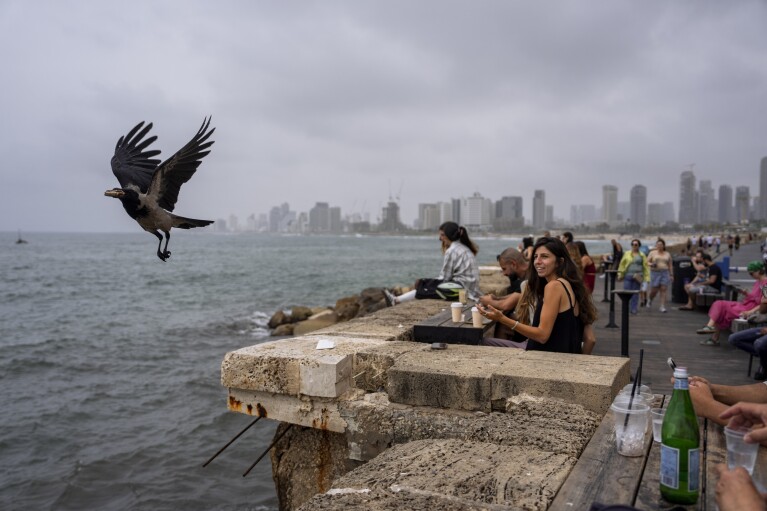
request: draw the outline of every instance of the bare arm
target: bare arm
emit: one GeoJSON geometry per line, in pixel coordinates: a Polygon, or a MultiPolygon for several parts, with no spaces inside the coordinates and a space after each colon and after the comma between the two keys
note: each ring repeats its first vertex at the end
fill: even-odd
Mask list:
{"type": "Polygon", "coordinates": [[[593,325],[589,324],[590,325],[585,325],[583,333],[582,354],[591,354],[595,345],[596,341],[593,325]]]}
{"type": "Polygon", "coordinates": [[[539,326],[524,325],[513,319],[508,318],[502,314],[499,310],[491,306],[481,308],[488,318],[508,326],[513,330],[528,338],[536,341],[540,343],[546,343],[549,339],[564,296],[563,285],[555,280],[548,283],[544,289],[544,297],[539,326]]]}
{"type": "Polygon", "coordinates": [[[485,306],[490,305],[499,310],[504,311],[509,311],[514,310],[521,297],[521,293],[513,293],[499,298],[493,295],[485,295],[480,298],[480,303],[485,306]]]}

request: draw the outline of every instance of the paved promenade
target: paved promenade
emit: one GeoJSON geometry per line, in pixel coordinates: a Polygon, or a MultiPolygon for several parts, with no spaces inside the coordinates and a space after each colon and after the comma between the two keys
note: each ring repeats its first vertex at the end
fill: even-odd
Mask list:
{"type": "MultiPolygon", "coordinates": [[[[631,361],[632,375],[636,374],[639,358],[639,350],[644,349],[642,382],[650,385],[655,393],[670,393],[672,389],[670,381],[671,372],[666,363],[667,357],[673,357],[678,366],[687,366],[691,374],[705,377],[715,383],[735,385],[754,383],[753,378],[747,376],[749,356],[746,352],[733,348],[727,341],[729,332],[722,332],[719,347],[703,346],[698,343],[708,337],[696,334],[696,330],[706,324],[708,317],[704,310],[690,311],[678,311],[679,304],[671,302],[672,292],[668,289],[667,313],[658,312],[657,298],[652,308],[640,308],[639,314],[629,316],[629,350],[631,361]]],[[[594,351],[595,355],[621,356],[621,328],[605,328],[609,318],[609,303],[602,302],[604,291],[604,280],[598,278],[593,296],[599,312],[599,318],[596,324],[597,343],[594,351]]],[[[760,259],[759,242],[755,241],[750,244],[742,245],[730,259],[730,266],[744,267],[750,261],[760,259]]],[[[747,273],[732,273],[729,280],[750,291],[753,281],[747,273]]],[[[615,312],[615,323],[621,327],[621,301],[616,295],[615,312]]],[[[758,368],[758,359],[754,359],[752,375],[758,368]]],[[[616,289],[622,289],[622,282],[616,281],[616,289]]],[[[722,260],[713,251],[715,261],[722,260]]]]}

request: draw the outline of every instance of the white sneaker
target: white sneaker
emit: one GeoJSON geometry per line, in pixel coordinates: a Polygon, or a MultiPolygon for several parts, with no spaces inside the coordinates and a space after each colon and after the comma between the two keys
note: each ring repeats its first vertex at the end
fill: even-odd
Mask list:
{"type": "Polygon", "coordinates": [[[667,309],[663,306],[662,305],[659,309],[660,312],[662,313],[666,313],[667,311],[667,309]]]}
{"type": "Polygon", "coordinates": [[[652,302],[652,300],[648,299],[646,303],[646,307],[649,308],[651,308],[652,302]]]}

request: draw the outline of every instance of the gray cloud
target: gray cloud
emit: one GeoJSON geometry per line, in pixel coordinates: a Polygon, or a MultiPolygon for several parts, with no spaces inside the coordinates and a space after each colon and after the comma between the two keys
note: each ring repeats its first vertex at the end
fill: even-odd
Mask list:
{"type": "Polygon", "coordinates": [[[177,212],[212,219],[261,212],[286,200],[296,210],[308,210],[315,201],[327,201],[349,212],[364,203],[375,219],[390,190],[402,187],[403,215],[410,221],[418,204],[479,193],[494,199],[521,194],[529,217],[534,188],[544,188],[557,216],[567,217],[570,204],[601,203],[601,184],[619,185],[619,200],[627,200],[631,185],[645,184],[650,202],[678,200],[678,176],[686,164],[696,162],[696,176],[718,184],[748,185],[757,194],[759,160],[767,154],[767,6],[762,2],[624,2],[620,1],[492,2],[200,2],[58,2],[9,0],[0,4],[0,55],[3,63],[0,186],[0,230],[135,230],[117,203],[101,195],[116,183],[108,164],[116,140],[140,120],[153,121],[163,157],[168,157],[191,137],[205,116],[212,113],[216,143],[193,180],[183,188],[177,212]]]}

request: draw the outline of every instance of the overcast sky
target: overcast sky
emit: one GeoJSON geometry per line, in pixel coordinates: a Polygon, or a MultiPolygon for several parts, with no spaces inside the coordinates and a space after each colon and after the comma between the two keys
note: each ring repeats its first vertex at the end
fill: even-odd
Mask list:
{"type": "Polygon", "coordinates": [[[714,184],[749,185],[756,196],[760,159],[767,154],[767,3],[760,1],[496,1],[360,1],[330,2],[180,1],[150,2],[1,0],[0,5],[1,106],[0,231],[121,231],[138,229],[117,201],[102,194],[117,184],[109,165],[116,141],[140,120],[152,121],[162,159],[169,157],[194,135],[205,115],[212,115],[216,142],[193,179],[182,188],[175,213],[207,220],[262,213],[285,201],[296,211],[308,211],[317,200],[341,207],[344,214],[367,211],[374,222],[391,194],[400,194],[403,219],[410,224],[419,204],[479,193],[494,200],[506,195],[522,195],[526,218],[531,216],[533,189],[544,188],[557,217],[569,218],[570,204],[601,203],[602,184],[619,186],[619,201],[627,201],[631,185],[647,185],[649,202],[678,201],[680,172],[693,162],[697,179],[711,179],[714,184]]]}

